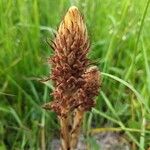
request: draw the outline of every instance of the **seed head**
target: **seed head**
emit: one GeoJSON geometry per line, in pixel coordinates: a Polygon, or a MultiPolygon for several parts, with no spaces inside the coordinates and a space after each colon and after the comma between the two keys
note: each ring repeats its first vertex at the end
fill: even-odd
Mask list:
{"type": "Polygon", "coordinates": [[[65,16],[59,27],[55,38],[52,43],[52,47],[54,51],[54,55],[51,59],[52,71],[51,79],[53,80],[55,88],[53,92],[53,97],[54,99],[52,103],[48,105],[46,103],[46,109],[53,109],[57,114],[61,116],[65,116],[68,112],[72,111],[76,108],[79,107],[85,110],[90,109],[94,104],[93,98],[98,94],[99,84],[100,86],[99,77],[99,72],[97,68],[93,68],[87,69],[89,65],[89,61],[87,57],[87,54],[89,50],[89,43],[86,26],[83,21],[83,18],[79,11],[77,7],[73,6],[68,10],[65,16]]]}

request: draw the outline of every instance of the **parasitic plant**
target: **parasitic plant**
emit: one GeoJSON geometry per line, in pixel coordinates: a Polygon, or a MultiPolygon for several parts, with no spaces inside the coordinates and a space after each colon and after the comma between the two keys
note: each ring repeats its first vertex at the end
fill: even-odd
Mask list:
{"type": "Polygon", "coordinates": [[[72,150],[76,149],[79,135],[84,113],[89,110],[93,107],[95,103],[93,98],[98,95],[98,91],[100,86],[100,72],[96,66],[90,66],[90,62],[87,56],[90,46],[86,26],[83,21],[83,18],[79,11],[77,7],[73,6],[68,10],[65,16],[62,22],[61,22],[54,40],[52,41],[51,46],[54,51],[53,57],[49,59],[52,67],[52,71],[51,78],[54,84],[54,90],[52,94],[53,96],[53,101],[42,106],[46,109],[51,109],[56,112],[60,121],[61,131],[60,135],[61,137],[61,150],[72,150]]]}

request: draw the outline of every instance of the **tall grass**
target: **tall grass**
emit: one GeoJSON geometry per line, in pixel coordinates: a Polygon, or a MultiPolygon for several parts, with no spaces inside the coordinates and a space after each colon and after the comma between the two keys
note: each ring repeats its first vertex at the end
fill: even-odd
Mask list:
{"type": "Polygon", "coordinates": [[[82,12],[86,20],[91,41],[91,52],[88,57],[95,63],[96,62],[102,72],[103,81],[102,90],[99,95],[95,109],[91,113],[87,113],[84,120],[83,131],[90,130],[93,120],[97,128],[104,127],[104,125],[117,130],[118,128],[125,132],[128,139],[137,146],[137,149],[143,150],[148,148],[150,141],[150,53],[150,11],[149,4],[150,0],[123,0],[119,1],[115,0],[111,1],[93,0],[82,0],[78,1],[74,0],[35,0],[31,1],[27,0],[0,0],[0,149],[37,149],[45,146],[49,148],[51,139],[55,136],[58,136],[57,132],[59,127],[55,114],[52,112],[45,112],[41,109],[41,105],[53,99],[50,95],[52,88],[52,84],[48,82],[44,84],[39,82],[37,78],[43,78],[49,75],[49,67],[46,62],[46,58],[52,55],[52,51],[47,45],[46,40],[52,37],[61,19],[70,5],[76,4],[82,12]],[[46,139],[43,138],[45,132],[46,139]]]}

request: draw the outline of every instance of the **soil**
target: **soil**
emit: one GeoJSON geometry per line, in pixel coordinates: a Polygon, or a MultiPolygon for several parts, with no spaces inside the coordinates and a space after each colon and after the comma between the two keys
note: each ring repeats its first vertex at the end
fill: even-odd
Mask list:
{"type": "MultiPolygon", "coordinates": [[[[129,142],[119,133],[113,132],[100,132],[102,133],[98,133],[91,136],[89,140],[85,140],[85,138],[81,135],[79,140],[77,149],[75,150],[131,150],[129,142]]],[[[52,150],[59,150],[60,146],[60,141],[57,139],[53,139],[49,147],[49,150],[51,149],[52,150]]]]}

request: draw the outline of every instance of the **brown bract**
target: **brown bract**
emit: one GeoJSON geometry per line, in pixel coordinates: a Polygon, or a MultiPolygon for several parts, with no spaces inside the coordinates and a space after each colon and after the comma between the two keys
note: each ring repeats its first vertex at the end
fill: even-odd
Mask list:
{"type": "Polygon", "coordinates": [[[98,95],[98,91],[100,84],[100,80],[99,78],[100,74],[97,67],[92,67],[88,68],[89,64],[89,59],[88,61],[87,55],[90,46],[88,38],[86,26],[83,21],[83,19],[80,13],[77,8],[73,6],[69,9],[60,25],[56,36],[51,45],[54,51],[54,54],[50,61],[52,68],[52,73],[51,78],[54,82],[53,101],[52,103],[49,103],[44,106],[47,109],[52,109],[60,116],[66,116],[68,112],[72,111],[76,108],[79,108],[83,110],[89,110],[93,105],[94,107],[94,102],[93,98],[98,95]]]}

